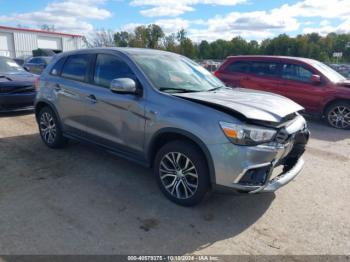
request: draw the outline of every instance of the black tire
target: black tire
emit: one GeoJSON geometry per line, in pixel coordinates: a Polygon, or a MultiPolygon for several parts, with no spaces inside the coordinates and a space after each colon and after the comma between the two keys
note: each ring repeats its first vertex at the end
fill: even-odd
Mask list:
{"type": "Polygon", "coordinates": [[[166,197],[177,204],[184,206],[192,206],[198,204],[204,198],[210,187],[209,175],[207,166],[207,162],[205,157],[195,144],[186,141],[176,140],[178,141],[173,141],[166,144],[157,152],[154,162],[154,174],[161,190],[166,197]],[[172,163],[176,163],[177,171],[169,171],[173,165],[172,163]],[[169,158],[178,159],[179,160],[170,162],[169,158]],[[175,184],[168,189],[165,187],[175,183],[175,184]],[[164,172],[166,168],[168,172],[164,172]],[[194,184],[197,186],[195,190],[194,184]]]}
{"type": "Polygon", "coordinates": [[[333,103],[325,109],[325,118],[328,124],[332,127],[339,129],[350,129],[350,102],[344,101],[341,101],[333,103]]]}
{"type": "Polygon", "coordinates": [[[64,146],[67,142],[67,140],[63,135],[62,128],[61,130],[61,125],[56,115],[53,110],[49,107],[45,107],[40,110],[38,117],[38,121],[39,131],[41,137],[43,141],[48,147],[53,148],[60,148],[64,146]],[[49,132],[45,132],[45,131],[48,126],[50,130],[49,132]]]}

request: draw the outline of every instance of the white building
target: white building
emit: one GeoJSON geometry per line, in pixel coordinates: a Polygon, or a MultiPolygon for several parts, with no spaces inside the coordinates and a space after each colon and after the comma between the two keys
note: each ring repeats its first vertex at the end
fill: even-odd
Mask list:
{"type": "Polygon", "coordinates": [[[46,31],[31,29],[17,28],[4,26],[0,26],[0,56],[5,56],[15,58],[21,58],[33,55],[32,54],[32,50],[35,50],[39,48],[66,51],[84,48],[85,46],[82,35],[78,35],[54,32],[50,32],[46,31]]]}

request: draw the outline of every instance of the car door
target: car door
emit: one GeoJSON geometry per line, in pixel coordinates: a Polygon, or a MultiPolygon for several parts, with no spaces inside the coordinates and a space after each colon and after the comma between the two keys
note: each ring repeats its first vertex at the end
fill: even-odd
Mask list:
{"type": "Polygon", "coordinates": [[[96,55],[95,68],[94,66],[93,75],[87,88],[93,100],[87,105],[86,113],[88,120],[88,125],[86,130],[94,141],[96,141],[106,146],[134,152],[143,150],[145,120],[144,111],[144,100],[142,96],[131,94],[121,94],[113,93],[110,89],[110,84],[113,79],[120,78],[131,78],[137,82],[137,78],[126,62],[120,56],[108,54],[100,53],[96,55]]]}
{"type": "Polygon", "coordinates": [[[227,86],[236,87],[241,87],[241,79],[242,79],[248,76],[249,64],[249,62],[243,61],[233,61],[228,65],[221,71],[216,74],[227,86]]]}
{"type": "Polygon", "coordinates": [[[249,65],[249,69],[248,73],[240,79],[240,83],[242,87],[252,89],[270,92],[277,93],[280,85],[281,80],[279,77],[280,63],[273,61],[251,61],[249,65]]]}
{"type": "Polygon", "coordinates": [[[327,91],[326,90],[322,82],[318,83],[314,83],[311,78],[313,74],[318,74],[315,70],[308,66],[303,64],[288,62],[284,62],[281,66],[281,78],[282,80],[279,89],[280,94],[289,98],[296,102],[305,107],[306,111],[313,112],[317,111],[321,104],[324,97],[323,93],[327,91]]]}
{"type": "Polygon", "coordinates": [[[86,86],[88,81],[88,74],[90,70],[90,62],[93,56],[89,54],[77,54],[69,56],[58,61],[52,69],[50,73],[52,77],[48,83],[54,91],[56,96],[56,102],[58,112],[66,132],[80,136],[84,136],[86,128],[86,104],[91,102],[86,90],[86,86]]]}

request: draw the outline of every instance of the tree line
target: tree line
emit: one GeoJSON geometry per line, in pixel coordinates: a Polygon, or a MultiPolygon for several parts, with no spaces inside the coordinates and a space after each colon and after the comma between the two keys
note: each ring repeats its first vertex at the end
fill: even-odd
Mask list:
{"type": "Polygon", "coordinates": [[[330,33],[326,36],[322,36],[316,33],[304,34],[293,37],[283,34],[273,38],[269,38],[259,42],[254,40],[248,41],[238,36],[228,40],[219,39],[215,41],[211,42],[204,40],[198,43],[191,40],[188,36],[186,31],[182,29],[176,33],[166,35],[160,26],[155,24],[151,24],[147,26],[136,26],[133,32],[122,31],[116,32],[109,30],[98,30],[89,40],[85,39],[87,45],[91,47],[106,46],[151,48],[164,50],[179,53],[193,59],[216,59],[221,60],[231,55],[276,55],[306,57],[329,63],[334,62],[350,62],[350,34],[342,34],[330,33]],[[342,52],[343,56],[338,60],[332,56],[336,52],[342,52]]]}

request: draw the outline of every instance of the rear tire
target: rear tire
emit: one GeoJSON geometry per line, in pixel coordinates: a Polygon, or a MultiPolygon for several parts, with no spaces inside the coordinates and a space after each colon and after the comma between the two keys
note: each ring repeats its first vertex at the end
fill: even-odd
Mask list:
{"type": "Polygon", "coordinates": [[[350,129],[350,102],[343,101],[339,101],[334,103],[327,107],[326,111],[325,112],[325,117],[327,121],[328,124],[333,127],[339,129],[350,129]]]}
{"type": "Polygon", "coordinates": [[[198,204],[204,197],[210,188],[209,177],[206,158],[196,145],[185,141],[177,140],[166,144],[157,152],[154,163],[154,174],[161,190],[166,197],[177,204],[184,206],[192,206],[198,204]]]}
{"type": "Polygon", "coordinates": [[[51,108],[46,106],[40,110],[38,117],[39,132],[43,141],[48,147],[53,148],[60,148],[64,146],[66,144],[67,140],[63,135],[62,128],[61,130],[61,125],[56,115],[51,108]]]}

